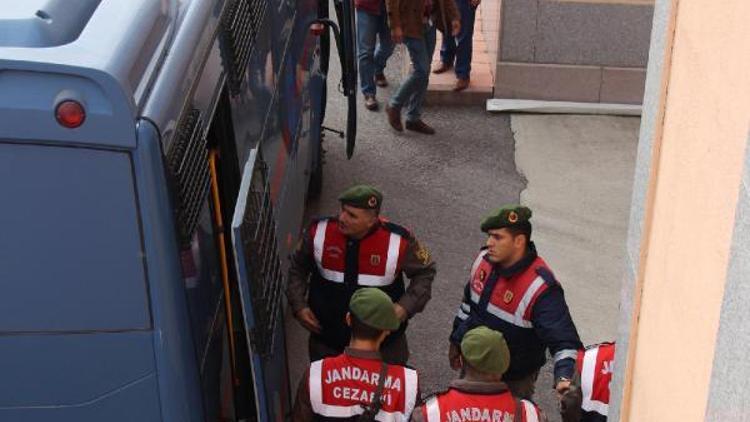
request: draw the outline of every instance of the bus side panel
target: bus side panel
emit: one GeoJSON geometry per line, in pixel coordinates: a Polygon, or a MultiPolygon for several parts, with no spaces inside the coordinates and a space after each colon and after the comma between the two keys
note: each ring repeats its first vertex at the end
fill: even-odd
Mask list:
{"type": "Polygon", "coordinates": [[[279,0],[275,2],[269,0],[269,6],[271,10],[272,32],[274,35],[272,39],[274,73],[279,74],[284,63],[283,60],[294,29],[294,20],[296,12],[297,1],[289,0],[279,0]]]}
{"type": "MultiPolygon", "coordinates": [[[[288,256],[300,231],[309,176],[315,143],[320,142],[319,136],[321,104],[312,102],[318,99],[323,85],[323,77],[319,69],[319,39],[309,34],[308,24],[317,17],[317,2],[304,0],[297,3],[296,15],[284,8],[284,1],[276,12],[274,26],[274,63],[281,59],[273,103],[264,128],[261,147],[270,169],[270,187],[277,220],[277,237],[283,272],[286,273],[288,261],[282,257],[288,256]],[[311,97],[310,87],[317,87],[317,97],[311,97]]],[[[274,334],[277,340],[269,358],[262,360],[265,389],[265,400],[271,420],[288,412],[293,398],[288,378],[287,355],[284,333],[283,312],[279,310],[274,334]]]]}
{"type": "MultiPolygon", "coordinates": [[[[281,139],[288,157],[284,174],[275,175],[274,179],[283,178],[283,193],[279,195],[279,203],[278,207],[280,250],[281,256],[287,256],[295,242],[301,227],[309,178],[312,171],[313,156],[318,150],[317,145],[320,141],[320,121],[321,103],[314,103],[320,99],[323,78],[319,70],[320,39],[309,32],[309,25],[318,17],[317,0],[300,0],[295,18],[295,25],[286,55],[284,70],[280,78],[279,89],[281,118],[280,123],[281,139]]],[[[284,266],[289,262],[284,259],[284,266]]],[[[278,172],[283,169],[273,169],[278,172]]]]}
{"type": "MultiPolygon", "coordinates": [[[[258,144],[274,95],[276,75],[274,71],[272,60],[272,48],[271,41],[274,36],[271,25],[271,11],[267,10],[257,32],[241,92],[237,95],[230,97],[233,124],[240,168],[244,166],[252,149],[258,144]]],[[[268,9],[273,8],[269,4],[268,9]]]]}
{"type": "Polygon", "coordinates": [[[206,200],[201,211],[198,225],[189,249],[181,251],[181,257],[183,276],[183,283],[186,294],[197,363],[199,367],[203,400],[206,419],[212,421],[217,419],[219,406],[219,373],[218,369],[221,365],[221,342],[226,325],[226,315],[224,305],[215,229],[212,220],[212,208],[206,200]]]}
{"type": "Polygon", "coordinates": [[[9,336],[0,336],[0,371],[2,378],[0,385],[0,421],[44,422],[49,421],[107,421],[128,422],[132,421],[153,422],[161,421],[157,383],[152,350],[152,337],[150,332],[145,332],[9,336]]]}
{"type": "Polygon", "coordinates": [[[185,292],[175,233],[173,216],[162,157],[159,133],[149,121],[141,120],[137,126],[138,148],[134,159],[144,233],[145,254],[147,259],[154,330],[154,346],[163,421],[204,421],[200,385],[200,380],[185,292]]]}

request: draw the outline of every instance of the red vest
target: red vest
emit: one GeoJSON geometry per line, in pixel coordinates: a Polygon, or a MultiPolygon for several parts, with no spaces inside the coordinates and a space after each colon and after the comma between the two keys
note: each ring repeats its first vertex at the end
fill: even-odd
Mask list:
{"type": "MultiPolygon", "coordinates": [[[[472,394],[451,388],[448,392],[429,399],[422,408],[423,419],[427,422],[498,422],[515,421],[516,407],[516,401],[509,391],[495,394],[472,394]]],[[[520,422],[538,422],[541,418],[538,408],[532,403],[526,400],[521,400],[520,410],[521,414],[520,422]]]]}
{"type": "Polygon", "coordinates": [[[581,377],[582,410],[589,412],[595,412],[603,416],[608,416],[608,405],[610,393],[610,384],[613,374],[613,368],[615,353],[615,343],[603,343],[578,352],[577,369],[581,377]]]}
{"type": "MultiPolygon", "coordinates": [[[[537,274],[536,269],[547,266],[542,258],[537,257],[530,266],[528,270],[509,278],[502,278],[497,282],[485,311],[506,322],[522,328],[534,328],[530,318],[533,306],[537,299],[548,287],[543,278],[537,274]]],[[[487,252],[483,250],[475,260],[472,268],[470,281],[471,291],[471,301],[478,305],[486,281],[492,270],[492,264],[484,258],[487,252]]]]}
{"type": "MultiPolygon", "coordinates": [[[[409,241],[399,234],[389,231],[381,224],[376,231],[360,241],[358,263],[358,286],[384,287],[392,284],[400,272],[403,258],[409,241]]],[[[346,260],[346,249],[347,239],[340,231],[335,220],[323,219],[312,226],[310,233],[313,240],[315,262],[321,275],[325,280],[336,283],[344,283],[346,260]]]]}
{"type": "MultiPolygon", "coordinates": [[[[309,374],[310,400],[314,414],[327,418],[342,419],[352,418],[364,412],[364,405],[369,405],[378,386],[381,360],[360,358],[345,354],[335,357],[316,361],[311,364],[309,374]]],[[[396,365],[389,365],[385,382],[381,397],[382,406],[375,418],[379,421],[408,421],[416,405],[418,390],[418,376],[416,370],[396,365]]]]}

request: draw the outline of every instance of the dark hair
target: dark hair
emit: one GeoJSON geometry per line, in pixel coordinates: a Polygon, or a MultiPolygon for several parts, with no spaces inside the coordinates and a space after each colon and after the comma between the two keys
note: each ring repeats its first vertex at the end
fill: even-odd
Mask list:
{"type": "Polygon", "coordinates": [[[532,227],[530,221],[524,221],[505,227],[510,232],[513,237],[520,235],[524,235],[528,244],[532,233],[532,227]]]}
{"type": "Polygon", "coordinates": [[[362,340],[369,340],[373,341],[378,339],[378,338],[382,333],[384,331],[370,326],[366,324],[359,319],[352,313],[350,313],[351,317],[351,333],[352,337],[362,340]]]}

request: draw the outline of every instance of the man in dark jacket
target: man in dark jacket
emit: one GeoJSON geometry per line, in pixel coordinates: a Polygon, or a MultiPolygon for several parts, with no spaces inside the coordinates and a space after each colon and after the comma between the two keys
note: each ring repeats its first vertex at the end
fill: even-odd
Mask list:
{"type": "Polygon", "coordinates": [[[357,43],[360,80],[360,87],[364,97],[365,107],[371,111],[375,111],[379,108],[376,96],[376,86],[384,87],[388,85],[384,72],[386,64],[393,51],[394,47],[388,27],[385,4],[385,0],[355,0],[357,20],[357,43]]]}
{"type": "Polygon", "coordinates": [[[338,217],[315,219],[306,230],[292,258],[287,289],[287,297],[296,318],[310,332],[309,349],[311,361],[340,354],[350,341],[350,332],[344,320],[352,293],[363,287],[377,287],[390,296],[401,325],[384,340],[381,350],[384,360],[396,364],[406,364],[409,354],[405,333],[409,318],[422,311],[431,297],[431,285],[436,273],[435,264],[426,248],[420,244],[409,230],[383,219],[379,214],[383,196],[376,188],[366,185],[356,185],[340,194],[341,210],[338,217]],[[404,276],[411,279],[407,287],[404,276]]]}
{"type": "Polygon", "coordinates": [[[404,43],[408,50],[412,65],[412,70],[391,98],[386,110],[389,123],[396,131],[403,131],[404,126],[401,120],[401,109],[406,106],[406,129],[425,134],[434,134],[435,130],[424,122],[421,117],[422,108],[429,81],[430,68],[436,40],[436,28],[444,33],[449,31],[455,36],[460,32],[460,20],[454,0],[387,0],[388,17],[391,30],[391,37],[395,43],[404,43]]]}
{"type": "Polygon", "coordinates": [[[511,203],[492,212],[482,223],[481,229],[488,234],[486,246],[474,261],[462,301],[457,313],[450,338],[449,358],[452,368],[459,369],[459,345],[465,333],[476,326],[483,325],[501,332],[507,341],[511,356],[510,367],[502,378],[516,397],[529,399],[533,396],[535,383],[539,370],[546,362],[546,349],[550,350],[554,360],[555,388],[559,394],[564,394],[570,387],[575,371],[578,352],[582,345],[566,304],[562,287],[542,258],[538,256],[534,244],[530,242],[531,230],[531,209],[511,203]]]}

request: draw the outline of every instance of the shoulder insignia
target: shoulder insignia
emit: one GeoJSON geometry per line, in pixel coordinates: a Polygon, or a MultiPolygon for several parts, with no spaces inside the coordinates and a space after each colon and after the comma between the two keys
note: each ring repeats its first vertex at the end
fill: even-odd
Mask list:
{"type": "Polygon", "coordinates": [[[410,239],[414,237],[411,231],[404,227],[395,223],[388,221],[384,221],[382,224],[384,228],[389,231],[402,236],[407,239],[410,239]]]}
{"type": "Polygon", "coordinates": [[[423,265],[428,265],[431,260],[431,255],[428,249],[420,242],[416,240],[416,256],[423,265]]]}
{"type": "Polygon", "coordinates": [[[547,285],[551,287],[560,286],[560,283],[556,279],[553,273],[546,267],[541,266],[536,269],[536,273],[544,280],[547,285]]]}

